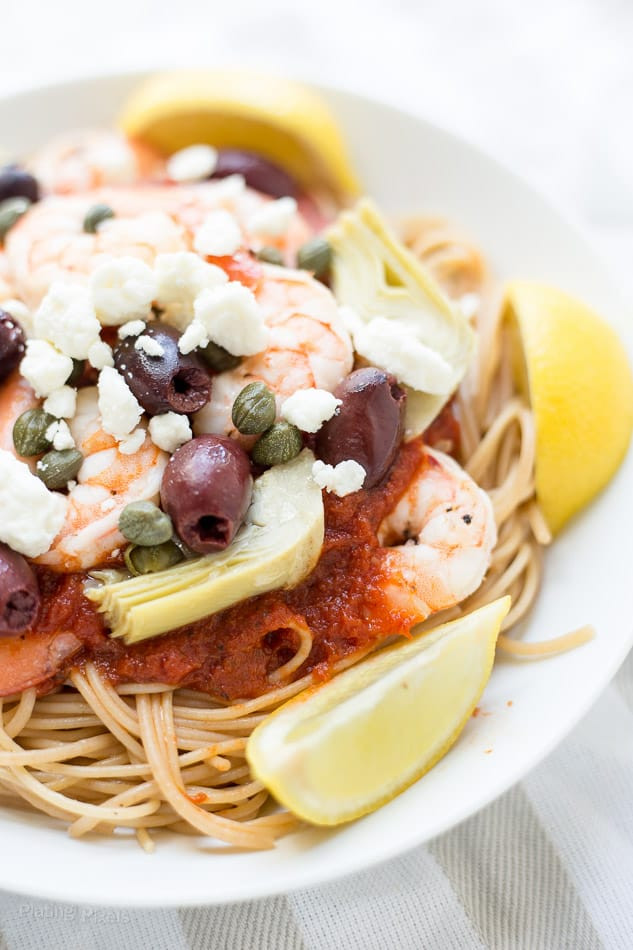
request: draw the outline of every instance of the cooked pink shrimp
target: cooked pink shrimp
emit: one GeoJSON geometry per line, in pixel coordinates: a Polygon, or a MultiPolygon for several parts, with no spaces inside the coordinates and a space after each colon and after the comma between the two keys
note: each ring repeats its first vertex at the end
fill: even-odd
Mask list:
{"type": "Polygon", "coordinates": [[[433,613],[457,604],[479,587],[489,565],[492,550],[496,542],[496,528],[490,498],[453,459],[442,453],[426,447],[426,462],[394,509],[379,527],[378,540],[385,549],[382,563],[385,579],[385,591],[395,610],[405,612],[420,622],[433,613]]]}
{"type": "Polygon", "coordinates": [[[127,544],[117,528],[120,512],[129,502],[142,500],[157,501],[163,472],[169,457],[156,447],[147,436],[140,449],[132,455],[121,454],[115,440],[101,429],[96,387],[87,387],[78,392],[76,415],[69,424],[77,447],[84,454],[84,461],[77,477],[77,483],[68,493],[68,512],[64,527],[54,541],[50,550],[37,561],[64,573],[88,569],[106,561],[127,544]]]}
{"type": "MultiPolygon", "coordinates": [[[[6,243],[7,272],[18,294],[33,310],[56,279],[84,280],[106,256],[132,255],[151,265],[158,254],[191,249],[195,232],[210,212],[222,209],[234,214],[242,230],[244,248],[259,249],[265,239],[249,231],[249,220],[269,199],[248,188],[233,187],[228,179],[195,185],[148,186],[141,188],[106,188],[82,194],[49,197],[34,205],[10,231],[6,243]],[[114,210],[114,217],[103,222],[94,235],[83,231],[83,220],[89,208],[96,204],[106,204],[114,210]]],[[[313,232],[297,213],[282,238],[273,239],[292,261],[298,248],[313,232]]]]}
{"type": "Polygon", "coordinates": [[[113,130],[87,129],[63,134],[55,138],[33,155],[26,165],[37,179],[45,192],[68,194],[89,191],[104,185],[131,185],[142,181],[159,180],[165,176],[165,161],[159,154],[146,145],[128,140],[121,134],[113,130]]]}
{"type": "Polygon", "coordinates": [[[266,265],[263,279],[255,294],[270,332],[269,344],[263,352],[243,360],[237,368],[222,373],[215,377],[210,401],[196,416],[194,429],[198,434],[209,432],[240,438],[231,421],[231,409],[236,396],[246,384],[261,379],[276,395],[278,404],[297,390],[314,387],[332,391],[351,370],[353,363],[353,346],[349,335],[342,322],[335,299],[328,289],[305,272],[266,265]]]}

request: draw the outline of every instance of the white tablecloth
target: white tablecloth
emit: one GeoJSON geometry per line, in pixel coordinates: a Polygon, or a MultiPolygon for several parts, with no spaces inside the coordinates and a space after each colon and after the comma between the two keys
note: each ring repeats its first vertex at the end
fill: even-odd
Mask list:
{"type": "MultiPolygon", "coordinates": [[[[364,0],[326,0],[308,5],[297,0],[243,0],[233,5],[202,0],[111,0],[99,6],[75,0],[2,4],[3,49],[0,64],[0,91],[77,74],[106,70],[231,61],[286,69],[374,94],[417,111],[481,144],[551,193],[583,221],[630,290],[633,247],[633,55],[633,3],[629,0],[442,0],[364,0]]],[[[110,910],[47,903],[0,893],[0,950],[151,948],[155,950],[302,950],[396,948],[523,950],[630,950],[633,944],[633,660],[631,655],[603,697],[563,744],[520,785],[454,831],[387,864],[321,888],[268,900],[216,908],[154,911],[110,910]]]]}

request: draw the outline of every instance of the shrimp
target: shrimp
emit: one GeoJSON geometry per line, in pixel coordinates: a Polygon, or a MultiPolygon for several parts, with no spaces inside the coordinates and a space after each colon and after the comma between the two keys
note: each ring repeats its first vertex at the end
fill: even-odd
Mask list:
{"type": "MultiPolygon", "coordinates": [[[[210,211],[224,209],[234,214],[242,230],[244,248],[259,249],[265,240],[249,230],[249,218],[270,199],[254,191],[226,179],[194,185],[147,186],[142,188],[105,188],[81,194],[51,196],[32,206],[8,234],[6,242],[8,273],[18,295],[32,310],[36,308],[52,283],[59,279],[85,283],[92,270],[107,256],[132,255],[151,265],[158,254],[190,250],[196,230],[210,211]],[[114,210],[114,217],[103,222],[94,235],[83,231],[83,220],[89,208],[96,204],[106,204],[114,210]]],[[[296,214],[283,238],[274,239],[289,261],[294,260],[298,248],[313,233],[300,214],[296,214]]]]}
{"type": "Polygon", "coordinates": [[[39,405],[39,401],[31,387],[24,378],[20,376],[19,370],[15,370],[0,387],[0,449],[10,452],[26,463],[34,470],[33,460],[20,457],[15,450],[13,438],[13,427],[15,422],[20,415],[30,409],[35,408],[39,405]]]}
{"type": "Polygon", "coordinates": [[[381,568],[384,578],[383,588],[394,612],[405,613],[417,624],[430,615],[460,602],[480,586],[490,562],[491,553],[496,541],[496,529],[492,505],[488,496],[451,457],[426,447],[424,464],[393,510],[381,523],[378,530],[378,540],[383,549],[381,568]]]}
{"type": "Polygon", "coordinates": [[[278,404],[297,390],[314,387],[332,391],[351,370],[353,363],[353,345],[339,313],[335,299],[328,289],[305,272],[270,266],[263,268],[264,277],[255,293],[270,331],[269,345],[263,352],[243,360],[237,368],[215,376],[210,402],[196,415],[194,427],[197,434],[208,433],[224,434],[242,440],[231,421],[231,409],[236,396],[246,384],[261,379],[276,395],[278,404]]]}
{"type": "Polygon", "coordinates": [[[34,154],[27,162],[27,166],[37,179],[44,191],[61,194],[69,194],[89,191],[104,185],[132,185],[142,181],[159,180],[165,177],[165,161],[158,153],[146,145],[128,140],[121,134],[113,130],[100,130],[86,129],[59,135],[34,154]]]}

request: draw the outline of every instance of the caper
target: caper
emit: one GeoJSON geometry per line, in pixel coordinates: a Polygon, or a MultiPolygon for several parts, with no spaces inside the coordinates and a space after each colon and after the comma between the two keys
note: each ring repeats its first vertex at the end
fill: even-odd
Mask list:
{"type": "Polygon", "coordinates": [[[9,231],[28,209],[31,203],[28,198],[22,197],[15,197],[6,199],[0,203],[0,241],[4,239],[9,231]]]}
{"type": "Polygon", "coordinates": [[[234,368],[240,364],[241,358],[230,353],[222,347],[212,341],[203,348],[197,350],[196,352],[211,369],[219,373],[234,368]]]}
{"type": "Polygon", "coordinates": [[[36,473],[49,490],[59,490],[65,488],[68,482],[76,478],[83,461],[83,455],[76,448],[60,450],[53,450],[47,453],[36,465],[36,473]]]}
{"type": "Polygon", "coordinates": [[[239,432],[245,435],[253,435],[263,433],[274,423],[276,414],[276,406],[274,394],[261,381],[256,381],[243,388],[234,401],[232,409],[232,421],[239,432]]]}
{"type": "Polygon", "coordinates": [[[256,257],[263,262],[281,266],[283,265],[283,257],[280,251],[275,246],[265,246],[256,251],[256,257]]]}
{"type": "Polygon", "coordinates": [[[99,203],[90,207],[85,216],[83,222],[83,230],[88,233],[92,234],[96,233],[99,225],[104,221],[115,216],[112,208],[104,204],[99,203]]]}
{"type": "Polygon", "coordinates": [[[136,501],[129,504],[123,509],[120,515],[118,525],[121,532],[126,539],[136,545],[145,546],[158,546],[171,539],[173,532],[173,527],[170,517],[154,504],[148,501],[136,501]]]}
{"type": "Polygon", "coordinates": [[[46,436],[46,432],[50,425],[55,422],[55,417],[42,409],[37,408],[28,410],[20,415],[13,426],[13,440],[16,451],[21,457],[29,457],[42,454],[51,448],[51,442],[46,436]]]}
{"type": "Polygon", "coordinates": [[[65,384],[73,387],[77,386],[83,374],[85,366],[85,361],[73,358],[72,360],[73,368],[65,384]]]}
{"type": "Polygon", "coordinates": [[[169,540],[161,544],[149,547],[132,545],[125,550],[124,555],[125,563],[132,574],[139,575],[157,572],[168,568],[180,562],[183,558],[183,553],[173,541],[169,540]]]}
{"type": "Polygon", "coordinates": [[[299,249],[297,257],[297,261],[299,268],[311,271],[316,278],[320,277],[326,274],[330,267],[332,254],[330,244],[324,239],[320,237],[315,237],[302,245],[299,249]]]}
{"type": "Polygon", "coordinates": [[[256,464],[270,466],[285,463],[296,457],[303,447],[303,440],[299,429],[286,421],[282,421],[271,426],[261,437],[254,446],[251,455],[252,459],[256,464]]]}

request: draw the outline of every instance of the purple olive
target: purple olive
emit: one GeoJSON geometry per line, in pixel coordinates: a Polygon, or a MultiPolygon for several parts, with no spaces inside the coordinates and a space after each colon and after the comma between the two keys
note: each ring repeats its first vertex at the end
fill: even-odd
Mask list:
{"type": "Polygon", "coordinates": [[[190,415],[202,408],[210,399],[212,383],[210,372],[195,354],[182,355],[178,348],[178,341],[181,334],[174,328],[166,324],[155,322],[148,324],[140,337],[128,337],[117,345],[114,352],[115,365],[144,410],[151,415],[160,414],[170,411],[190,415]],[[161,346],[162,354],[151,355],[136,344],[144,337],[149,337],[161,346]]]}
{"type": "Polygon", "coordinates": [[[0,636],[9,636],[18,635],[31,626],[37,615],[40,603],[40,596],[37,582],[34,572],[23,556],[13,550],[4,543],[0,543],[0,636]]]}
{"type": "Polygon", "coordinates": [[[25,352],[25,336],[21,327],[8,312],[0,310],[0,381],[6,378],[19,364],[25,352]]]}
{"type": "Polygon", "coordinates": [[[298,197],[298,188],[296,182],[280,167],[257,153],[236,149],[221,149],[218,153],[218,160],[212,178],[224,178],[233,174],[239,174],[244,177],[248,186],[256,190],[277,198],[287,196],[298,197]]]}
{"type": "Polygon", "coordinates": [[[342,402],[337,413],[319,431],[316,441],[316,455],[325,462],[334,465],[349,458],[361,464],[367,473],[363,488],[371,488],[382,480],[393,464],[403,435],[403,423],[406,394],[398,385],[394,377],[380,369],[369,367],[354,371],[340,383],[334,393],[342,402]]]}
{"type": "Polygon", "coordinates": [[[0,168],[0,202],[10,198],[19,197],[25,197],[31,202],[38,202],[40,195],[39,184],[34,176],[16,164],[10,164],[0,168]]]}
{"type": "Polygon", "coordinates": [[[164,473],[161,486],[161,500],[163,509],[168,513],[181,540],[196,553],[204,554],[227,548],[243,520],[250,501],[252,486],[249,458],[244,450],[233,440],[213,435],[202,435],[181,446],[173,455],[164,473]]]}

